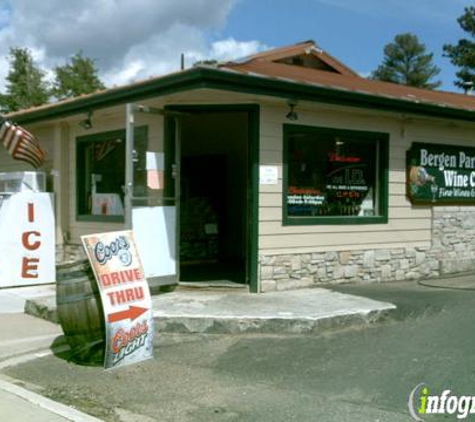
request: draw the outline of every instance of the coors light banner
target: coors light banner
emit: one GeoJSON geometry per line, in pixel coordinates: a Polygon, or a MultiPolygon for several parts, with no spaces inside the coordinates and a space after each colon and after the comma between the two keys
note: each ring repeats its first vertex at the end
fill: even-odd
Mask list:
{"type": "Polygon", "coordinates": [[[152,303],[149,289],[133,238],[132,231],[120,231],[82,236],[82,240],[93,269],[100,293],[103,306],[106,326],[105,368],[115,368],[151,358],[153,354],[153,326],[152,303]]]}

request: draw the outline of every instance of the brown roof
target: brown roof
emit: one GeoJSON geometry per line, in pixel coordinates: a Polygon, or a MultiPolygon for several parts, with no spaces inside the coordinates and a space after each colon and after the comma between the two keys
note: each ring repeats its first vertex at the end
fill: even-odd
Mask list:
{"type": "Polygon", "coordinates": [[[240,62],[247,62],[259,60],[270,62],[276,62],[283,59],[303,55],[310,55],[315,57],[330,68],[337,73],[349,75],[358,76],[358,74],[335,58],[324,51],[313,41],[306,41],[289,46],[269,50],[250,56],[239,61],[240,62]]]}
{"type": "Polygon", "coordinates": [[[403,85],[366,79],[358,75],[353,71],[329,55],[323,52],[312,42],[307,42],[262,53],[251,56],[242,61],[236,62],[231,62],[224,64],[220,68],[248,75],[280,79],[302,84],[309,84],[325,88],[389,98],[417,103],[422,103],[446,107],[475,111],[475,96],[439,91],[416,88],[403,85]],[[315,52],[322,61],[332,67],[336,71],[326,71],[307,67],[291,65],[275,61],[287,57],[291,57],[310,49],[314,45],[315,52]]]}
{"type": "MultiPolygon", "coordinates": [[[[472,120],[475,112],[475,96],[414,88],[408,86],[365,79],[321,49],[312,40],[259,53],[241,60],[218,65],[218,67],[202,66],[125,85],[108,89],[94,93],[11,113],[7,117],[20,121],[28,122],[41,121],[55,117],[75,114],[89,110],[173,92],[177,89],[192,88],[204,86],[217,86],[221,89],[226,89],[227,83],[235,84],[234,89],[249,89],[247,80],[229,80],[228,75],[241,75],[259,80],[290,82],[290,87],[299,90],[307,85],[325,91],[326,101],[330,98],[343,98],[336,93],[349,94],[342,100],[362,104],[355,97],[363,97],[367,104],[378,105],[394,110],[403,108],[412,110],[420,114],[430,114],[472,120]],[[294,62],[293,58],[304,59],[294,62]]],[[[271,95],[279,95],[283,88],[277,86],[271,95]]]]}

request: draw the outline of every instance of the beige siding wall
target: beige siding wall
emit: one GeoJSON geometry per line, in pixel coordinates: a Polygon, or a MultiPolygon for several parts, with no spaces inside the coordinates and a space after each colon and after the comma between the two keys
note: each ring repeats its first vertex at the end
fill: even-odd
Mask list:
{"type": "Polygon", "coordinates": [[[259,253],[264,255],[294,253],[371,249],[398,247],[429,247],[431,242],[431,207],[412,206],[405,195],[405,155],[412,142],[429,142],[472,146],[475,135],[475,128],[466,127],[440,122],[416,119],[406,119],[369,113],[368,114],[298,106],[297,108],[299,119],[297,124],[389,133],[390,138],[389,205],[389,220],[387,224],[364,225],[330,225],[282,226],[282,191],[283,127],[288,107],[267,105],[261,108],[261,117],[260,164],[275,165],[279,167],[279,184],[272,186],[261,184],[259,194],[260,205],[259,216],[259,253]]]}
{"type": "MultiPolygon", "coordinates": [[[[283,100],[278,104],[275,100],[221,92],[201,92],[194,94],[180,94],[166,99],[167,104],[191,103],[257,103],[261,104],[260,127],[260,164],[277,166],[279,170],[278,186],[259,185],[259,255],[265,255],[405,247],[429,247],[431,243],[431,231],[432,211],[430,207],[412,206],[405,196],[405,155],[412,142],[427,142],[473,146],[475,131],[474,125],[417,119],[403,119],[397,116],[374,112],[353,111],[349,109],[325,108],[308,104],[299,104],[296,110],[299,116],[298,124],[358,130],[386,132],[390,135],[389,208],[389,224],[363,225],[282,226],[282,188],[283,126],[288,108],[283,100]]],[[[78,222],[76,218],[76,137],[125,128],[125,106],[95,113],[93,117],[94,128],[85,132],[76,123],[86,115],[71,118],[62,123],[51,123],[48,127],[32,126],[30,129],[51,153],[44,170],[58,170],[62,163],[61,177],[68,172],[67,184],[62,186],[63,208],[66,212],[61,222],[62,230],[69,233],[71,242],[79,242],[81,235],[101,231],[123,230],[124,225],[120,223],[78,222]],[[66,146],[60,160],[54,158],[59,144],[66,146]],[[68,162],[65,167],[63,155],[68,162]]],[[[149,149],[163,151],[163,118],[157,115],[137,114],[135,125],[149,125],[149,149]]],[[[3,149],[0,153],[0,171],[32,170],[28,165],[11,159],[3,149]]],[[[164,99],[150,103],[157,107],[163,107],[164,99]]]]}

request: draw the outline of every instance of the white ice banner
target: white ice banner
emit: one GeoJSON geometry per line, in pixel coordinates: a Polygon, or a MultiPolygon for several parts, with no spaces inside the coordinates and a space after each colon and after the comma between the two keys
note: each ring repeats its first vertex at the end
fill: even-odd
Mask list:
{"type": "Polygon", "coordinates": [[[15,286],[50,283],[55,282],[55,230],[53,196],[48,193],[21,192],[11,195],[0,195],[0,287],[15,286]]]}

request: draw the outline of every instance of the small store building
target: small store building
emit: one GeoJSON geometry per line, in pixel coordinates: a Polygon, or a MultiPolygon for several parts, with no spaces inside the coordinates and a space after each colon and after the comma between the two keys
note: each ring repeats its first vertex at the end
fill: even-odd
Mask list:
{"type": "MultiPolygon", "coordinates": [[[[47,173],[48,190],[55,194],[57,249],[71,255],[81,235],[132,228],[149,281],[152,286],[175,284],[178,280],[224,279],[246,284],[253,293],[313,286],[324,283],[361,282],[389,282],[395,280],[412,280],[475,269],[475,98],[467,95],[425,90],[364,79],[310,41],[257,54],[235,62],[197,66],[179,72],[11,114],[9,118],[34,133],[50,154],[43,170],[47,173]]],[[[12,160],[6,151],[0,152],[0,172],[31,170],[26,164],[12,160]]]]}

